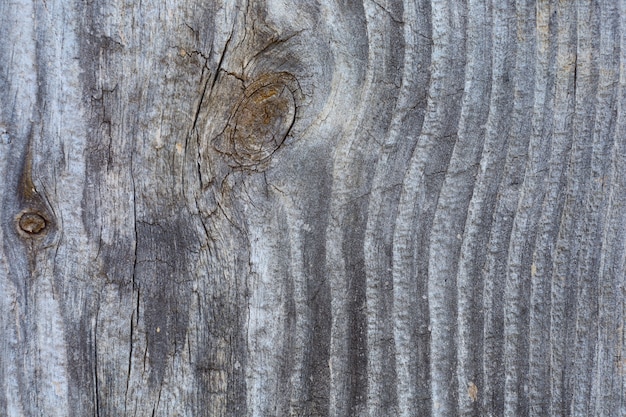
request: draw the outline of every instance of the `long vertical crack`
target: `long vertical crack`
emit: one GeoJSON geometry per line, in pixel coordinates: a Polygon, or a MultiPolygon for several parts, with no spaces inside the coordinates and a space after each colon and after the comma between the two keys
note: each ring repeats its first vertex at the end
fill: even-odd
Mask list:
{"type": "MultiPolygon", "coordinates": [[[[191,130],[191,134],[195,135],[196,139],[197,152],[196,165],[199,180],[201,189],[203,189],[204,185],[202,177],[201,162],[201,151],[200,134],[196,130],[197,123],[199,118],[200,114],[206,95],[210,79],[211,79],[210,74],[205,77],[205,72],[207,69],[206,64],[204,68],[203,66],[202,78],[205,78],[204,82],[203,90],[196,110],[191,130]]],[[[187,152],[187,148],[185,145],[185,155],[187,152]]]]}
{"type": "Polygon", "coordinates": [[[140,300],[139,295],[139,290],[136,284],[137,256],[138,239],[137,222],[137,215],[136,194],[135,181],[133,173],[133,158],[131,153],[130,172],[133,196],[133,208],[134,230],[135,235],[134,244],[134,255],[132,277],[132,284],[131,291],[137,291],[136,309],[131,316],[130,323],[129,350],[128,367],[126,384],[124,408],[125,410],[125,416],[127,412],[128,394],[130,384],[130,380],[132,368],[133,343],[135,326],[134,322],[139,319],[139,304],[140,300]]]}
{"type": "Polygon", "coordinates": [[[99,391],[98,376],[98,356],[97,333],[97,329],[99,317],[99,305],[97,309],[96,308],[95,322],[93,330],[94,350],[94,363],[93,367],[94,371],[94,396],[95,410],[94,417],[100,417],[99,391]]]}

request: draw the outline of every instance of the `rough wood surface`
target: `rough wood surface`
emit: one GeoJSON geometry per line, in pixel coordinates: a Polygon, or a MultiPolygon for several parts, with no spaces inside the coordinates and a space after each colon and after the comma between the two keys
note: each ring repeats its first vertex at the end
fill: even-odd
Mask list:
{"type": "Polygon", "coordinates": [[[626,245],[626,0],[257,0],[69,0],[0,0],[0,416],[434,416],[626,416],[625,295],[626,245]]]}

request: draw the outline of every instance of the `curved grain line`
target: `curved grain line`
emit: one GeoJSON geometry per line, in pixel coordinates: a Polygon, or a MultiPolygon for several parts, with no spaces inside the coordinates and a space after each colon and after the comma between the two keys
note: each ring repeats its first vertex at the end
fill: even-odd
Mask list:
{"type": "Polygon", "coordinates": [[[626,391],[626,318],[626,235],[626,212],[622,204],[626,198],[626,177],[623,170],[626,165],[626,102],[626,0],[621,0],[619,4],[619,79],[616,97],[617,105],[615,118],[616,122],[613,145],[610,154],[610,164],[606,179],[607,183],[604,196],[606,210],[603,214],[604,221],[602,231],[602,248],[611,248],[600,255],[599,283],[598,342],[595,358],[596,365],[595,374],[597,387],[606,387],[606,391],[599,391],[595,399],[594,410],[598,416],[621,416],[626,414],[626,403],[623,396],[626,391]],[[607,362],[601,363],[600,358],[608,358],[607,362]]]}
{"type": "Polygon", "coordinates": [[[474,283],[470,280],[457,282],[458,262],[462,244],[462,237],[483,145],[485,125],[489,114],[489,101],[484,98],[491,96],[491,37],[486,34],[490,21],[489,5],[481,1],[469,1],[468,7],[467,37],[464,93],[458,127],[458,135],[439,195],[430,238],[429,281],[429,291],[431,311],[440,310],[439,322],[431,321],[431,328],[439,327],[447,330],[439,340],[433,329],[433,366],[442,366],[440,377],[448,382],[452,403],[441,411],[445,415],[466,415],[471,412],[475,398],[475,373],[472,368],[472,355],[466,355],[470,348],[470,331],[465,327],[457,328],[459,321],[472,320],[471,304],[474,283]]]}
{"type": "Polygon", "coordinates": [[[594,239],[587,243],[597,242],[592,258],[597,266],[596,275],[598,286],[597,303],[598,307],[597,328],[591,330],[596,332],[597,344],[595,351],[592,375],[593,386],[589,398],[591,415],[608,416],[617,412],[618,407],[614,402],[621,395],[619,373],[615,372],[617,364],[619,370],[619,360],[614,359],[620,356],[619,342],[621,337],[615,330],[615,312],[620,312],[622,324],[624,315],[622,305],[623,295],[620,285],[624,275],[613,272],[605,265],[613,263],[609,255],[605,253],[609,248],[624,247],[624,242],[609,243],[607,233],[611,230],[623,230],[624,221],[616,219],[623,226],[618,228],[608,217],[610,200],[607,183],[611,172],[611,148],[615,146],[617,117],[617,92],[614,86],[619,84],[619,55],[614,52],[620,49],[619,38],[619,9],[616,3],[601,3],[600,8],[600,33],[598,61],[599,73],[595,127],[593,134],[593,149],[591,159],[590,191],[586,206],[586,215],[594,232],[594,239]]]}
{"type": "Polygon", "coordinates": [[[458,267],[457,284],[458,311],[457,316],[458,329],[457,366],[459,415],[477,415],[485,402],[484,383],[481,361],[483,354],[483,333],[475,330],[484,328],[484,317],[481,313],[484,282],[483,269],[487,255],[485,248],[488,242],[500,177],[497,173],[503,169],[509,142],[511,124],[510,119],[518,98],[514,93],[514,84],[508,79],[513,76],[515,55],[511,51],[515,46],[515,29],[513,17],[514,5],[512,1],[495,3],[492,11],[493,27],[493,50],[491,83],[492,85],[489,103],[489,113],[485,128],[485,136],[482,155],[473,192],[468,206],[458,267]],[[473,396],[469,390],[472,386],[477,388],[473,396]],[[515,99],[509,100],[512,95],[515,99]]]}
{"type": "Polygon", "coordinates": [[[515,66],[512,76],[514,102],[508,141],[509,147],[501,178],[498,185],[498,196],[496,200],[488,244],[486,248],[483,277],[483,355],[482,359],[484,388],[481,397],[483,412],[487,415],[504,415],[504,342],[502,338],[504,323],[504,301],[506,266],[506,259],[515,211],[519,197],[519,187],[524,177],[531,127],[528,122],[528,114],[533,111],[534,87],[536,80],[542,81],[535,73],[535,5],[533,1],[516,1],[515,7],[517,16],[529,16],[529,19],[517,19],[515,66]]]}
{"type": "MultiPolygon", "coordinates": [[[[458,63],[462,63],[464,55],[462,36],[464,32],[463,14],[456,3],[439,2],[432,5],[432,31],[433,45],[431,57],[431,78],[429,88],[427,111],[418,143],[414,151],[404,180],[394,238],[394,282],[401,280],[402,274],[414,274],[416,280],[417,300],[414,301],[420,317],[427,318],[429,307],[426,301],[428,280],[427,265],[428,239],[430,235],[430,226],[440,188],[443,181],[442,172],[448,164],[454,141],[456,122],[460,108],[460,94],[462,90],[462,69],[459,74],[458,63]]],[[[450,390],[450,380],[442,381],[438,378],[439,362],[436,356],[436,343],[429,345],[429,353],[434,356],[430,358],[429,368],[432,400],[429,400],[425,392],[418,393],[420,402],[431,402],[431,411],[437,415],[444,415],[450,411],[450,403],[454,389],[450,390]]],[[[437,321],[430,317],[429,321],[433,332],[445,331],[438,327],[437,321]]],[[[421,328],[420,332],[427,335],[427,328],[421,328]]],[[[417,371],[421,374],[425,374],[425,370],[417,371]]]]}
{"type": "Polygon", "coordinates": [[[291,365],[283,382],[289,390],[284,390],[280,395],[289,396],[289,415],[311,415],[312,401],[311,395],[312,375],[312,363],[313,349],[318,346],[313,339],[313,328],[314,321],[311,300],[310,287],[311,283],[306,281],[313,277],[307,276],[305,264],[305,235],[309,228],[300,217],[301,211],[290,201],[284,198],[283,202],[289,245],[289,271],[288,278],[291,282],[291,306],[288,315],[293,322],[292,329],[286,329],[285,337],[292,337],[291,350],[285,353],[290,357],[287,362],[291,365]]]}
{"type": "Polygon", "coordinates": [[[537,21],[538,53],[535,88],[535,100],[533,112],[533,130],[529,146],[528,164],[509,241],[504,298],[504,370],[505,374],[504,413],[507,417],[528,413],[528,400],[525,386],[527,382],[528,330],[527,324],[528,316],[525,306],[530,295],[530,286],[527,278],[531,275],[530,263],[537,219],[541,212],[541,204],[544,198],[546,177],[545,172],[549,166],[546,155],[550,155],[552,115],[550,111],[553,101],[551,68],[554,51],[552,40],[554,28],[552,20],[554,5],[544,3],[537,6],[537,21]]]}
{"type": "MultiPolygon", "coordinates": [[[[445,174],[441,181],[431,180],[438,185],[436,191],[432,193],[434,209],[429,238],[428,285],[429,315],[431,333],[430,364],[431,375],[432,411],[433,416],[449,416],[458,414],[456,395],[458,390],[456,374],[456,301],[454,292],[456,268],[452,253],[460,246],[458,227],[454,222],[450,223],[448,214],[456,213],[456,207],[464,212],[466,203],[455,185],[449,186],[450,178],[463,182],[467,167],[458,155],[465,151],[459,148],[469,145],[468,151],[472,153],[482,145],[482,134],[477,148],[472,149],[476,142],[472,141],[464,142],[464,134],[473,130],[468,125],[468,132],[463,131],[472,111],[471,107],[480,93],[488,94],[488,90],[479,91],[486,85],[482,67],[474,67],[467,54],[475,48],[480,49],[481,45],[472,43],[471,34],[482,29],[479,22],[472,26],[474,15],[470,13],[469,24],[465,21],[467,12],[462,4],[451,2],[447,4],[433,4],[433,38],[435,42],[432,65],[442,64],[450,66],[447,73],[450,77],[445,86],[446,94],[453,96],[444,101],[451,106],[444,113],[442,129],[433,134],[436,139],[452,139],[450,148],[446,150],[445,174]],[[438,35],[448,55],[439,62],[436,53],[438,35]],[[475,81],[480,87],[474,92],[469,84],[475,81]],[[447,14],[445,23],[443,13],[447,14]],[[439,30],[448,32],[439,34],[439,30]]],[[[459,187],[466,191],[472,187],[459,187]]],[[[481,121],[474,125],[479,128],[481,121]]],[[[483,112],[477,110],[477,116],[483,112]]],[[[475,162],[468,163],[475,166],[475,162]]]]}
{"type": "MultiPolygon", "coordinates": [[[[424,112],[428,90],[431,49],[431,36],[429,0],[422,0],[418,2],[405,2],[403,18],[405,25],[404,35],[406,47],[402,88],[388,138],[387,143],[391,143],[391,149],[384,147],[383,162],[378,164],[374,182],[379,188],[373,188],[370,206],[371,214],[378,213],[385,218],[384,223],[392,233],[391,250],[391,269],[393,298],[392,313],[397,387],[396,388],[398,415],[404,417],[415,417],[430,412],[430,404],[426,393],[429,388],[429,373],[426,359],[428,352],[428,325],[427,304],[422,302],[422,298],[418,291],[417,276],[411,273],[413,261],[411,250],[398,245],[395,239],[397,232],[394,224],[388,225],[388,221],[397,222],[401,195],[400,190],[394,196],[395,211],[393,216],[389,216],[374,202],[385,197],[381,185],[390,183],[384,177],[390,172],[392,187],[395,182],[396,175],[403,176],[424,122],[424,112]],[[406,257],[407,252],[411,254],[410,259],[406,257]],[[421,310],[417,304],[422,304],[421,310]]],[[[368,221],[369,238],[373,239],[380,234],[376,229],[375,217],[369,216],[368,221]]],[[[401,176],[397,182],[402,182],[401,176]]]]}
{"type": "MultiPolygon", "coordinates": [[[[573,288],[569,285],[574,271],[566,271],[571,267],[573,259],[566,259],[577,251],[578,241],[574,236],[581,234],[578,230],[582,211],[581,202],[586,189],[586,182],[582,173],[588,170],[590,151],[589,142],[590,126],[593,122],[593,110],[584,105],[595,96],[595,88],[592,77],[593,66],[590,43],[594,41],[587,26],[592,16],[578,16],[575,10],[562,10],[564,18],[571,22],[569,27],[559,30],[554,128],[550,169],[534,252],[531,279],[529,342],[529,411],[531,416],[541,416],[549,412],[555,399],[549,385],[560,378],[558,372],[553,375],[551,365],[551,352],[555,338],[557,345],[566,346],[570,345],[567,341],[557,339],[567,329],[570,314],[567,310],[567,293],[573,288]],[[576,51],[576,39],[580,45],[576,51]],[[566,247],[566,251],[559,250],[566,247]]],[[[579,14],[585,9],[581,4],[577,9],[579,14]]]]}
{"type": "MultiPolygon", "coordinates": [[[[364,240],[365,270],[367,281],[368,335],[368,403],[371,415],[416,413],[420,410],[416,405],[414,392],[418,382],[410,369],[415,370],[416,363],[406,364],[407,357],[415,360],[415,347],[413,343],[403,343],[396,338],[397,333],[389,323],[397,323],[397,309],[392,270],[393,234],[400,194],[400,186],[405,168],[417,140],[416,127],[418,132],[423,120],[422,107],[426,97],[427,67],[424,63],[429,57],[430,43],[429,39],[419,35],[429,31],[428,15],[418,15],[417,5],[412,2],[405,2],[403,14],[404,28],[404,56],[402,82],[390,127],[386,133],[381,155],[375,169],[368,206],[368,217],[364,240]],[[398,386],[392,390],[388,389],[390,382],[398,380],[398,386]],[[400,364],[396,363],[396,358],[401,359],[400,364]],[[414,399],[407,401],[407,395],[414,399]]],[[[406,313],[407,305],[401,309],[406,313]]]]}
{"type": "MultiPolygon", "coordinates": [[[[371,136],[368,127],[376,128],[368,119],[375,110],[370,108],[380,104],[377,94],[384,93],[384,88],[375,84],[378,79],[385,79],[383,62],[378,62],[382,57],[376,55],[377,50],[369,48],[364,81],[357,90],[351,89],[348,94],[360,96],[358,111],[344,131],[346,135],[336,143],[333,159],[333,184],[326,239],[327,269],[329,273],[332,314],[330,356],[330,371],[331,381],[329,415],[334,416],[345,416],[357,414],[365,410],[367,377],[366,370],[365,307],[365,289],[363,271],[362,236],[366,214],[361,211],[369,189],[371,173],[363,170],[368,161],[377,157],[375,131],[371,136]]],[[[338,71],[366,62],[351,62],[345,55],[336,61],[339,65],[338,71]]],[[[369,31],[359,35],[372,42],[368,37],[371,23],[367,21],[366,10],[359,7],[364,29],[369,31]]],[[[364,51],[351,44],[352,56],[361,58],[364,51]]],[[[354,22],[346,22],[348,31],[360,30],[354,22]]],[[[345,38],[348,43],[353,42],[354,36],[345,38]]]]}

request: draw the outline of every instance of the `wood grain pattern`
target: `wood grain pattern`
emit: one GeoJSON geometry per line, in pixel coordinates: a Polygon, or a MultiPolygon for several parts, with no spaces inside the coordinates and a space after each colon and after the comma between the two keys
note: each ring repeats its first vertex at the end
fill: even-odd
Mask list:
{"type": "Polygon", "coordinates": [[[625,301],[626,285],[626,0],[380,0],[252,1],[0,0],[0,205],[0,416],[439,416],[626,416],[625,301]]]}

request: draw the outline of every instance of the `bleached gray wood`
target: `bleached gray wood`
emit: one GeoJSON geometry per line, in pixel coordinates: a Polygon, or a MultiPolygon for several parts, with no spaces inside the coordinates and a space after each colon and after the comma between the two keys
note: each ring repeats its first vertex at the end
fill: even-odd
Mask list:
{"type": "Polygon", "coordinates": [[[626,0],[432,0],[296,1],[278,0],[62,1],[0,0],[0,416],[439,416],[625,416],[626,412],[625,306],[626,246],[626,0]]]}

